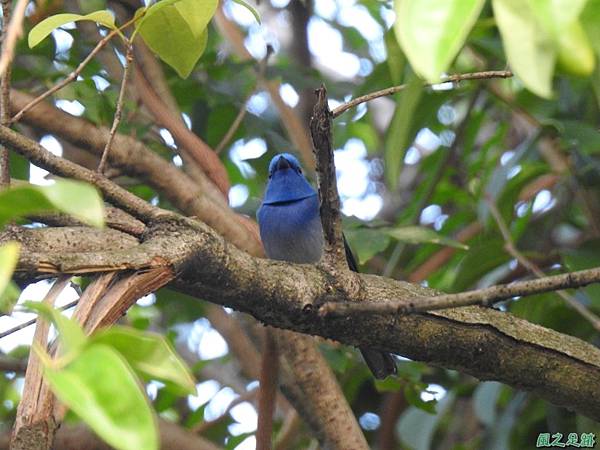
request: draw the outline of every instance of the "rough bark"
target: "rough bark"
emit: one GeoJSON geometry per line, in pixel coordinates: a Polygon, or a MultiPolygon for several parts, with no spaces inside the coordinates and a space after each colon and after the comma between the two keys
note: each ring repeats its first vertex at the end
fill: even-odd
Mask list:
{"type": "MultiPolygon", "coordinates": [[[[535,325],[504,312],[482,307],[465,307],[433,313],[423,313],[400,316],[381,314],[323,317],[318,310],[319,305],[332,301],[359,302],[404,299],[439,294],[433,290],[408,283],[371,275],[359,275],[360,289],[352,298],[324,268],[308,265],[298,265],[254,258],[231,245],[204,224],[183,218],[179,220],[155,224],[147,233],[147,239],[135,252],[135,264],[148,268],[158,256],[163,264],[170,265],[179,276],[173,286],[192,295],[202,294],[203,299],[248,313],[270,326],[333,339],[349,345],[370,347],[443,367],[456,369],[484,380],[497,380],[518,388],[531,391],[552,402],[600,420],[600,350],[578,339],[535,325]]],[[[68,254],[45,255],[49,260],[68,257],[74,271],[78,264],[94,273],[98,254],[68,254]]],[[[36,249],[24,247],[23,254],[36,249]]]]}

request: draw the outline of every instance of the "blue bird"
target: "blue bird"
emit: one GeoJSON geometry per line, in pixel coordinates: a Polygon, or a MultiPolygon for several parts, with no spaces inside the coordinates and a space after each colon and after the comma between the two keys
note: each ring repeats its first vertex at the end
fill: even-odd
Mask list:
{"type": "MultiPolygon", "coordinates": [[[[261,237],[266,254],[271,259],[300,263],[315,263],[320,260],[323,250],[323,233],[320,219],[318,194],[304,176],[298,160],[291,154],[283,153],[275,156],[271,161],[269,167],[269,179],[262,204],[257,213],[261,237]]],[[[396,373],[396,366],[393,357],[389,354],[375,350],[360,348],[363,358],[376,378],[381,379],[396,373]]],[[[344,239],[348,264],[351,270],[358,272],[358,268],[351,251],[344,239]]]]}

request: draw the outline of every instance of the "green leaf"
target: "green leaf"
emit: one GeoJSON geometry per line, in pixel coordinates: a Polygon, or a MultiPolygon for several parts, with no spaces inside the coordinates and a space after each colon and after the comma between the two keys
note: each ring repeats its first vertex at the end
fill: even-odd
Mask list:
{"type": "Polygon", "coordinates": [[[93,336],[91,341],[112,347],[119,352],[131,365],[137,371],[151,379],[159,380],[174,386],[183,394],[192,394],[196,393],[195,381],[189,369],[169,343],[163,336],[126,327],[115,326],[93,336]]]}
{"type": "Polygon", "coordinates": [[[246,2],[242,0],[232,0],[236,3],[244,7],[250,11],[259,25],[261,24],[261,21],[260,16],[257,10],[246,2]]]}
{"type": "Polygon", "coordinates": [[[410,383],[406,383],[404,387],[404,394],[406,399],[408,403],[432,415],[436,414],[436,408],[437,400],[434,399],[426,401],[421,398],[421,393],[426,390],[426,385],[422,385],[422,383],[416,384],[410,383]]]}
{"type": "Polygon", "coordinates": [[[395,0],[394,4],[397,18],[394,24],[397,39],[415,71],[429,81],[434,82],[439,81],[441,76],[447,69],[464,44],[467,37],[479,15],[486,0],[395,0]]]}
{"type": "Polygon", "coordinates": [[[349,244],[356,254],[359,264],[364,264],[374,256],[380,252],[386,249],[390,241],[390,237],[383,233],[379,229],[365,228],[357,228],[353,229],[348,229],[345,234],[349,241],[349,244]]]}
{"type": "Polygon", "coordinates": [[[582,25],[586,32],[598,56],[600,57],[600,0],[588,0],[584,10],[580,17],[582,25]]]}
{"type": "Polygon", "coordinates": [[[58,330],[62,348],[66,355],[70,358],[74,357],[82,350],[86,343],[87,339],[81,327],[76,321],[65,316],[58,310],[45,303],[37,301],[25,301],[23,306],[38,313],[54,324],[58,330]]]}
{"type": "Polygon", "coordinates": [[[385,141],[385,151],[384,164],[386,179],[391,187],[395,188],[398,183],[406,151],[407,151],[414,136],[413,131],[413,122],[415,119],[416,111],[423,96],[424,90],[421,81],[413,75],[406,88],[397,96],[396,107],[385,141]]]}
{"type": "Polygon", "coordinates": [[[565,31],[573,22],[577,20],[586,4],[587,0],[530,0],[527,2],[537,19],[549,34],[558,39],[561,33],[565,31]]]}
{"type": "Polygon", "coordinates": [[[15,303],[18,298],[19,292],[18,288],[12,283],[11,278],[17,264],[20,250],[20,244],[16,242],[8,242],[0,247],[0,312],[5,313],[10,313],[15,303]]]}
{"type": "Polygon", "coordinates": [[[467,250],[468,246],[452,239],[446,237],[427,227],[415,226],[405,226],[407,227],[387,228],[382,229],[382,232],[395,239],[404,243],[413,244],[429,243],[445,245],[465,250],[467,250]]]}
{"type": "Polygon", "coordinates": [[[136,23],[136,32],[139,32],[146,43],[160,58],[175,69],[181,78],[187,78],[205,49],[208,37],[207,32],[207,26],[217,7],[218,0],[167,0],[155,4],[148,8],[143,18],[136,23]]]}
{"type": "Polygon", "coordinates": [[[12,187],[0,192],[0,227],[9,221],[30,214],[59,211],[69,214],[87,224],[101,228],[104,224],[104,204],[96,188],[86,183],[72,180],[58,180],[51,186],[41,186],[29,185],[12,187]]]}
{"type": "Polygon", "coordinates": [[[28,44],[31,49],[38,44],[56,29],[68,23],[84,20],[93,21],[111,29],[115,29],[114,16],[107,10],[102,10],[100,11],[96,11],[86,15],[72,14],[59,14],[51,16],[40,22],[29,32],[28,39],[28,44]]]}
{"type": "Polygon", "coordinates": [[[569,74],[585,77],[590,75],[593,71],[595,66],[595,59],[594,50],[588,37],[584,29],[579,21],[574,21],[560,35],[558,41],[558,61],[559,67],[569,74]]]}
{"type": "Polygon", "coordinates": [[[56,396],[86,422],[105,442],[119,450],[151,450],[158,449],[158,436],[155,416],[132,370],[118,352],[104,345],[92,345],[64,369],[56,371],[46,366],[45,377],[56,396]]]}
{"type": "Polygon", "coordinates": [[[536,18],[553,41],[556,49],[560,66],[569,73],[581,76],[587,76],[594,70],[595,58],[591,44],[578,18],[581,14],[588,0],[533,0],[528,3],[536,18]]]}
{"type": "Polygon", "coordinates": [[[500,31],[508,61],[512,69],[528,89],[541,97],[548,98],[552,97],[552,78],[557,56],[557,52],[552,38],[540,23],[528,3],[521,0],[492,0],[496,21],[500,31]]]}

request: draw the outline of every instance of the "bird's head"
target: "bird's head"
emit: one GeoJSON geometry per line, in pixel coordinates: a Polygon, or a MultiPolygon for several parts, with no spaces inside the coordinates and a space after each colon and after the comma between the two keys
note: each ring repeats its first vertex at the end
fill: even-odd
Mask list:
{"type": "Polygon", "coordinates": [[[315,195],[317,193],[304,176],[299,161],[292,155],[288,153],[281,153],[273,157],[269,165],[269,179],[263,202],[265,204],[270,204],[287,202],[299,200],[315,195]]]}

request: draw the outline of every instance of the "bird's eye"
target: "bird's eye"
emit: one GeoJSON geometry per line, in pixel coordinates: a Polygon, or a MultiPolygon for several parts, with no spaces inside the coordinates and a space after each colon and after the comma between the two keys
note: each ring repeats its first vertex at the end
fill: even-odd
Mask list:
{"type": "Polygon", "coordinates": [[[302,174],[302,169],[300,168],[298,168],[298,173],[301,174],[302,174]]]}

